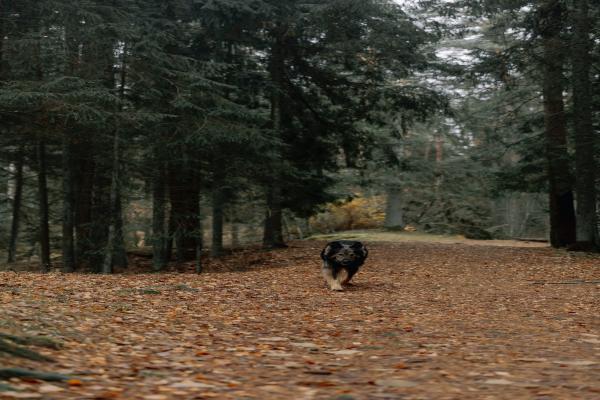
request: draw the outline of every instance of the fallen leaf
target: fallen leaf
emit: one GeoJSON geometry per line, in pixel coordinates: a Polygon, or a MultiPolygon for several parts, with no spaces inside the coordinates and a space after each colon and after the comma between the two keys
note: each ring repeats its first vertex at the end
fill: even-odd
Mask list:
{"type": "Polygon", "coordinates": [[[379,386],[394,387],[401,387],[405,388],[417,386],[419,384],[415,382],[407,380],[390,378],[386,379],[383,379],[375,380],[375,384],[379,386]]]}
{"type": "Polygon", "coordinates": [[[500,385],[513,385],[514,383],[515,382],[505,379],[488,379],[484,381],[485,384],[500,385]]]}
{"type": "Polygon", "coordinates": [[[41,384],[37,389],[40,393],[47,394],[61,392],[65,390],[64,388],[57,386],[49,384],[41,384]]]}

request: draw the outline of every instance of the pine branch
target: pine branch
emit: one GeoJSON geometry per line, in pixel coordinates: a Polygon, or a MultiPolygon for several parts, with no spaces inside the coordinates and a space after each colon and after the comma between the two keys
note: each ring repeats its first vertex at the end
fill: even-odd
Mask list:
{"type": "Polygon", "coordinates": [[[36,361],[53,361],[53,359],[31,350],[27,349],[23,347],[14,345],[0,338],[0,352],[6,353],[14,356],[28,359],[36,361]]]}
{"type": "Polygon", "coordinates": [[[18,368],[5,368],[0,370],[0,379],[21,378],[29,378],[42,380],[47,381],[66,381],[72,379],[72,377],[56,373],[42,372],[44,371],[29,370],[18,368]]]}
{"type": "Polygon", "coordinates": [[[53,349],[57,350],[62,348],[64,346],[62,344],[51,339],[47,337],[35,336],[26,336],[22,337],[1,333],[0,334],[0,340],[4,339],[9,340],[17,344],[24,345],[30,345],[44,347],[53,349]]]}

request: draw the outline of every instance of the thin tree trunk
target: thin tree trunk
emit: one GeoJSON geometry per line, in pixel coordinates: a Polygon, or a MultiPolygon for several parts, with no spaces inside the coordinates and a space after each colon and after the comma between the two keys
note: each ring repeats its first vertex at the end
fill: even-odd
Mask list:
{"type": "Polygon", "coordinates": [[[37,148],[38,174],[39,215],[39,231],[41,272],[47,272],[51,269],[50,252],[49,216],[47,180],[46,149],[45,140],[41,135],[38,139],[37,148]]]}
{"type": "MultiPolygon", "coordinates": [[[[89,261],[94,272],[101,273],[104,261],[104,252],[107,246],[108,240],[109,223],[111,218],[111,194],[112,172],[109,176],[101,166],[105,160],[95,159],[95,165],[92,195],[92,208],[90,214],[91,215],[89,227],[88,254],[89,261]]],[[[94,157],[98,157],[107,158],[104,154],[97,153],[94,157]]]]}
{"type": "Polygon", "coordinates": [[[394,186],[387,189],[386,207],[385,216],[384,227],[391,230],[403,230],[405,225],[403,220],[402,197],[402,192],[400,188],[394,186]]]}
{"type": "Polygon", "coordinates": [[[119,173],[120,159],[119,128],[115,129],[113,144],[113,160],[111,181],[110,194],[110,220],[108,228],[108,238],[104,255],[104,259],[102,265],[101,273],[106,274],[110,274],[113,272],[113,268],[115,256],[115,250],[117,247],[118,234],[117,229],[118,220],[117,211],[118,213],[119,182],[120,178],[119,173]]]}
{"type": "Polygon", "coordinates": [[[18,153],[15,174],[14,178],[15,186],[12,204],[12,219],[8,251],[8,257],[7,262],[12,263],[16,261],[16,256],[20,218],[22,202],[23,180],[24,154],[23,146],[21,146],[18,153]]]}
{"type": "MultiPolygon", "coordinates": [[[[127,267],[127,257],[124,245],[123,224],[121,193],[121,171],[120,128],[117,126],[114,133],[113,152],[113,160],[110,196],[110,223],[108,231],[108,236],[102,269],[102,273],[109,274],[113,272],[114,266],[127,267]]],[[[127,73],[127,64],[126,60],[127,52],[127,43],[123,47],[122,60],[119,79],[119,99],[124,102],[127,73]]],[[[114,70],[113,49],[111,44],[106,60],[109,60],[104,71],[105,73],[105,80],[109,88],[113,88],[115,84],[114,70]]]]}
{"type": "Polygon", "coordinates": [[[296,230],[298,237],[298,239],[303,240],[305,237],[306,236],[303,229],[302,224],[302,220],[297,218],[294,218],[294,222],[296,230]]]}
{"type": "Polygon", "coordinates": [[[577,211],[577,242],[595,243],[596,239],[596,189],[595,185],[597,169],[595,158],[596,142],[592,123],[591,82],[590,74],[591,58],[590,21],[588,13],[588,0],[574,0],[574,37],[571,49],[573,71],[572,75],[573,91],[573,116],[575,132],[575,145],[576,155],[575,159],[577,211]]]}
{"type": "Polygon", "coordinates": [[[70,137],[68,132],[64,132],[62,148],[63,176],[63,205],[62,238],[62,244],[63,272],[68,273],[73,272],[75,268],[74,230],[74,212],[73,171],[72,148],[70,137]]]}
{"type": "MultiPolygon", "coordinates": [[[[4,1],[0,0],[0,38],[5,38],[5,26],[4,26],[7,13],[5,10],[7,7],[4,1]]],[[[6,79],[4,75],[4,40],[0,40],[0,82],[6,79]]]]}
{"type": "Polygon", "coordinates": [[[230,224],[231,226],[231,248],[234,249],[240,247],[240,227],[235,218],[233,219],[232,219],[230,224]]]}
{"type": "MultiPolygon", "coordinates": [[[[279,28],[279,36],[273,45],[269,62],[269,72],[273,87],[271,90],[271,123],[274,131],[281,137],[283,137],[282,111],[283,103],[283,80],[285,71],[284,58],[284,52],[285,48],[283,35],[287,32],[287,28],[283,26],[279,28]]],[[[273,181],[266,190],[266,202],[267,208],[264,222],[263,247],[268,248],[286,247],[283,236],[282,209],[282,197],[281,188],[279,182],[280,177],[276,175],[273,181]]]]}
{"type": "MultiPolygon", "coordinates": [[[[165,239],[165,258],[168,262],[172,259],[173,253],[173,245],[175,241],[176,229],[175,217],[172,205],[169,209],[169,215],[167,225],[168,233],[165,239]]],[[[169,192],[170,194],[170,189],[169,192]]]]}
{"type": "Polygon", "coordinates": [[[435,180],[434,185],[436,196],[439,192],[439,187],[441,186],[443,179],[442,165],[443,157],[443,140],[442,135],[438,132],[436,132],[434,140],[435,156],[435,180]]]}
{"type": "Polygon", "coordinates": [[[162,271],[168,262],[166,255],[166,239],[165,224],[166,198],[166,173],[164,165],[159,162],[156,168],[153,180],[153,232],[152,236],[153,256],[152,262],[154,271],[162,271]]]}
{"type": "Polygon", "coordinates": [[[287,247],[283,237],[283,231],[281,199],[280,188],[274,186],[267,189],[267,210],[264,224],[263,247],[268,248],[280,248],[287,247]]]}
{"type": "MultiPolygon", "coordinates": [[[[125,268],[128,266],[128,261],[124,233],[124,225],[122,203],[122,193],[120,181],[117,187],[117,192],[115,208],[115,233],[114,248],[113,265],[118,267],[125,268]]],[[[121,158],[120,154],[118,158],[121,158]]]]}
{"type": "Polygon", "coordinates": [[[75,223],[76,249],[75,259],[77,264],[91,261],[90,255],[92,235],[94,178],[96,171],[96,167],[94,158],[87,146],[92,146],[92,143],[86,142],[85,145],[76,144],[73,149],[73,156],[78,158],[73,160],[77,167],[74,171],[74,199],[75,215],[74,219],[75,223]]]}
{"type": "Polygon", "coordinates": [[[573,200],[572,179],[569,169],[569,159],[567,149],[567,134],[563,98],[563,76],[562,72],[564,57],[564,47],[560,36],[563,23],[562,3],[558,0],[547,0],[540,7],[540,13],[541,33],[544,53],[543,80],[544,115],[549,187],[550,223],[550,242],[553,247],[562,247],[574,243],[576,239],[575,215],[573,200]]]}
{"type": "Polygon", "coordinates": [[[201,256],[202,256],[203,240],[203,236],[201,228],[196,238],[195,245],[195,272],[199,274],[203,272],[203,266],[201,256]]]}
{"type": "MultiPolygon", "coordinates": [[[[211,256],[216,257],[220,257],[223,252],[223,226],[224,222],[223,205],[223,198],[221,190],[219,187],[215,187],[213,190],[212,203],[212,237],[211,256]]],[[[216,182],[215,186],[219,185],[219,182],[216,182]]]]}

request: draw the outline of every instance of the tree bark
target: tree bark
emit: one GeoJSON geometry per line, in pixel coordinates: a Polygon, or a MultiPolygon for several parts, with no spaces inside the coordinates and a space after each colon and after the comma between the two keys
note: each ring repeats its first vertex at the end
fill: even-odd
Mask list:
{"type": "Polygon", "coordinates": [[[203,272],[203,266],[201,256],[202,256],[203,240],[202,230],[200,230],[196,239],[195,244],[196,245],[195,252],[195,272],[199,274],[203,272]]]}
{"type": "Polygon", "coordinates": [[[90,211],[89,236],[87,242],[88,248],[87,257],[94,272],[101,273],[104,261],[104,252],[107,246],[108,240],[108,227],[111,217],[111,194],[112,174],[107,174],[105,169],[101,167],[104,161],[100,157],[107,158],[103,153],[97,153],[92,157],[99,157],[95,161],[96,168],[94,170],[92,197],[91,203],[92,207],[90,211]]]}
{"type": "Polygon", "coordinates": [[[164,164],[159,162],[154,173],[153,182],[153,232],[152,236],[153,256],[152,262],[154,271],[160,271],[164,269],[168,262],[166,251],[166,241],[167,233],[165,230],[166,192],[166,173],[164,164]]]}
{"type": "Polygon", "coordinates": [[[47,181],[46,148],[45,139],[41,136],[39,136],[37,144],[38,178],[39,213],[39,229],[40,251],[40,266],[42,272],[47,272],[51,269],[50,252],[49,216],[47,181]]]}
{"type": "Polygon", "coordinates": [[[263,247],[266,248],[282,248],[287,247],[283,237],[283,231],[281,198],[280,189],[275,186],[267,189],[267,209],[264,224],[263,247]]]}
{"type": "MultiPolygon", "coordinates": [[[[285,45],[284,44],[284,37],[287,31],[287,27],[283,26],[279,26],[276,30],[277,37],[271,49],[271,53],[268,67],[272,85],[270,98],[271,106],[271,124],[275,132],[281,137],[283,137],[282,113],[284,84],[283,80],[285,71],[284,58],[285,45]]],[[[282,207],[282,197],[281,188],[279,182],[280,178],[277,174],[277,171],[274,171],[276,175],[273,180],[266,189],[266,200],[267,209],[264,224],[263,243],[263,247],[270,248],[286,247],[283,236],[282,207]]]]}
{"type": "Polygon", "coordinates": [[[194,260],[196,257],[196,247],[200,232],[199,186],[195,171],[191,167],[188,162],[184,162],[183,168],[175,168],[173,165],[169,166],[169,193],[171,208],[171,213],[169,222],[176,248],[176,259],[178,263],[194,260]]]}
{"type": "Polygon", "coordinates": [[[93,248],[92,243],[93,209],[94,179],[96,172],[96,166],[94,157],[90,150],[94,143],[74,143],[74,163],[77,167],[73,169],[74,175],[74,199],[75,214],[74,221],[75,225],[76,247],[76,263],[80,264],[84,262],[90,263],[91,259],[90,252],[93,248]]]}
{"type": "Polygon", "coordinates": [[[590,76],[591,57],[590,22],[588,0],[574,0],[574,34],[571,48],[573,97],[573,116],[575,132],[575,156],[577,215],[577,242],[597,243],[596,208],[596,175],[598,167],[595,160],[595,149],[597,145],[594,135],[592,120],[592,99],[591,90],[592,84],[590,76]]]}
{"type": "MultiPolygon", "coordinates": [[[[218,187],[214,187],[212,195],[212,237],[211,256],[216,257],[220,257],[223,252],[223,226],[224,222],[223,203],[223,197],[221,189],[218,187]]],[[[215,186],[219,186],[220,182],[217,182],[215,186]]]]}
{"type": "Polygon", "coordinates": [[[22,202],[23,180],[24,154],[23,146],[21,146],[18,153],[14,179],[15,185],[14,193],[12,201],[12,221],[9,241],[7,262],[12,263],[16,261],[16,256],[18,237],[20,222],[20,218],[22,202]]]}
{"type": "MultiPolygon", "coordinates": [[[[167,235],[165,239],[165,257],[167,262],[171,260],[173,256],[173,245],[175,241],[176,227],[175,220],[175,216],[172,205],[169,209],[169,215],[167,223],[167,235]]],[[[169,197],[169,203],[170,201],[170,196],[169,197]]],[[[170,189],[168,193],[170,194],[170,189]]]]}
{"type": "Polygon", "coordinates": [[[74,230],[74,202],[72,146],[70,135],[68,132],[63,132],[62,155],[63,188],[62,195],[63,199],[62,244],[62,252],[63,264],[62,271],[66,273],[74,272],[75,266],[74,230]]]}
{"type": "Polygon", "coordinates": [[[550,242],[553,247],[563,247],[575,242],[576,236],[575,216],[573,200],[572,179],[569,168],[569,159],[567,149],[567,133],[563,99],[563,74],[564,50],[560,35],[563,24],[562,3],[558,0],[546,0],[539,8],[539,16],[541,34],[543,46],[543,91],[544,117],[549,188],[550,222],[550,242]]]}
{"type": "Polygon", "coordinates": [[[125,243],[124,226],[122,202],[122,193],[120,181],[117,187],[117,194],[115,208],[115,233],[114,248],[113,265],[118,267],[125,268],[128,266],[128,261],[125,243]]]}
{"type": "MultiPolygon", "coordinates": [[[[113,160],[111,180],[110,199],[110,211],[109,209],[110,223],[108,229],[108,236],[101,273],[108,274],[112,273],[115,266],[127,267],[127,256],[124,244],[122,208],[121,193],[121,166],[120,129],[118,125],[114,130],[113,145],[113,160]]],[[[114,51],[112,43],[107,49],[106,57],[103,59],[107,61],[103,70],[104,76],[104,81],[109,89],[113,89],[115,85],[114,66],[114,51]]],[[[127,44],[125,43],[123,49],[123,56],[118,83],[119,87],[118,95],[121,101],[124,101],[127,73],[127,65],[126,61],[127,49],[127,44]]],[[[123,111],[119,109],[116,111],[123,111]]]]}
{"type": "Polygon", "coordinates": [[[118,210],[119,182],[120,177],[119,172],[120,159],[119,154],[119,131],[117,128],[114,133],[113,144],[113,160],[110,193],[110,208],[108,232],[108,238],[105,250],[101,273],[106,274],[110,274],[113,272],[113,268],[115,256],[115,250],[117,246],[117,223],[118,218],[116,214],[118,210]]]}
{"type": "MultiPolygon", "coordinates": [[[[6,15],[9,13],[4,10],[8,8],[5,4],[5,2],[0,0],[0,38],[5,38],[5,23],[6,15]]],[[[4,40],[0,40],[0,81],[7,79],[4,75],[4,40]]]]}

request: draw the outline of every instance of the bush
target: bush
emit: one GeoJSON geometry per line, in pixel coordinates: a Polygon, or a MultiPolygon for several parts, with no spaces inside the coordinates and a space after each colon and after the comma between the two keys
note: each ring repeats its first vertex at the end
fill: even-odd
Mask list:
{"type": "Polygon", "coordinates": [[[309,222],[311,226],[312,231],[319,233],[328,233],[345,230],[378,228],[383,225],[384,217],[384,199],[380,196],[372,197],[357,197],[348,202],[340,203],[335,203],[327,205],[324,211],[311,218],[309,222]]]}

